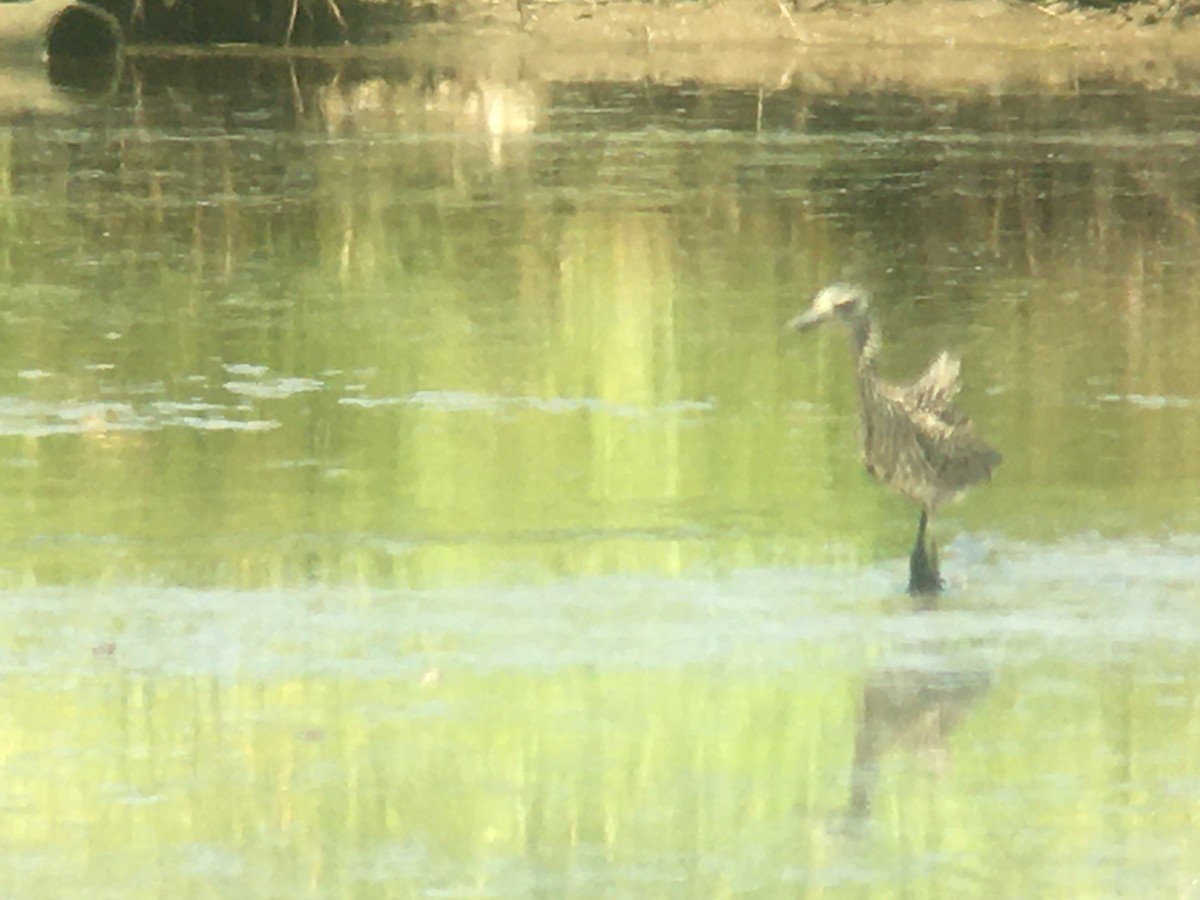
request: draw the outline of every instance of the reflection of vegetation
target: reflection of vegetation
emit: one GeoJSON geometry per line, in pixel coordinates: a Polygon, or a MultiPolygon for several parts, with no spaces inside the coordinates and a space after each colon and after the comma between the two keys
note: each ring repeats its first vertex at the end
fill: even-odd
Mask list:
{"type": "Polygon", "coordinates": [[[250,2],[228,2],[224,0],[94,0],[95,5],[108,9],[118,17],[126,34],[133,40],[154,44],[169,42],[215,44],[234,42],[252,42],[271,45],[304,45],[340,43],[357,36],[361,31],[363,14],[367,5],[361,0],[254,0],[250,2]]]}
{"type": "MultiPolygon", "coordinates": [[[[891,755],[879,763],[870,840],[854,842],[832,828],[848,783],[839,775],[853,741],[854,705],[838,662],[807,656],[802,667],[775,673],[718,668],[619,672],[587,668],[477,673],[414,667],[410,675],[273,678],[151,675],[125,669],[121,658],[138,647],[119,642],[115,659],[87,660],[89,673],[67,688],[34,675],[11,676],[0,728],[6,749],[6,790],[25,804],[3,824],[11,891],[23,897],[50,897],[103,885],[130,897],[192,894],[217,881],[226,893],[357,896],[385,884],[389,894],[435,890],[517,895],[536,882],[547,894],[711,896],[750,891],[784,898],[831,878],[889,887],[901,881],[913,896],[940,896],[948,883],[998,884],[1004,896],[1039,895],[1047,885],[1103,895],[1116,875],[1137,870],[1142,888],[1156,895],[1194,876],[1197,847],[1188,792],[1200,754],[1187,714],[1197,701],[1194,653],[1172,658],[1169,681],[1159,658],[1026,672],[1024,681],[1051,679],[1064,690],[1022,697],[1007,689],[980,705],[955,732],[953,757],[891,755]],[[1149,665],[1165,679],[1152,687],[1144,679],[1149,665]]],[[[891,736],[939,753],[946,723],[931,721],[891,736]]],[[[941,710],[957,716],[969,691],[951,688],[941,710]]],[[[352,670],[360,661],[346,645],[339,659],[352,670]]],[[[308,660],[302,644],[280,650],[308,660]]]]}
{"type": "MultiPolygon", "coordinates": [[[[1140,133],[1114,130],[1098,98],[1087,105],[1087,123],[1072,140],[1041,134],[1039,99],[962,100],[927,130],[879,141],[867,130],[878,97],[794,98],[763,114],[772,131],[747,140],[736,133],[628,132],[644,112],[663,123],[671,92],[614,93],[587,115],[573,91],[519,92],[534,121],[560,123],[556,132],[498,131],[447,104],[480,104],[474,90],[436,87],[420,72],[386,89],[386,102],[342,108],[335,128],[318,118],[333,94],[356,96],[346,80],[315,89],[257,61],[240,62],[223,93],[165,92],[143,82],[120,119],[81,125],[50,143],[39,130],[10,125],[0,247],[6,331],[4,393],[35,405],[9,410],[3,498],[11,566],[53,580],[168,566],[174,578],[261,580],[322,578],[471,579],[514,561],[542,572],[681,567],[696,559],[901,555],[903,506],[874,496],[855,459],[854,401],[840,338],[779,352],[778,325],[812,287],[852,267],[874,285],[891,342],[886,368],[907,374],[943,345],[971,360],[972,408],[1010,460],[1001,483],[958,514],[1020,533],[1104,525],[1105,508],[1150,530],[1189,520],[1183,487],[1200,481],[1195,455],[1182,451],[1198,438],[1193,334],[1200,319],[1191,250],[1199,200],[1188,147],[1147,148],[1147,135],[1170,122],[1171,98],[1147,98],[1140,133]],[[257,394],[229,390],[230,364],[265,366],[257,394]],[[21,542],[43,534],[78,536],[79,546],[21,542]],[[857,106],[865,117],[850,134],[832,125],[857,106]],[[801,117],[805,131],[780,130],[801,117]]],[[[744,111],[737,97],[725,94],[706,109],[744,111]]],[[[183,80],[216,81],[203,62],[183,80]]],[[[1119,123],[1130,107],[1118,96],[1110,109],[1119,123]]]]}
{"type": "MultiPolygon", "coordinates": [[[[1040,101],[1015,96],[1000,119],[957,119],[890,138],[829,123],[857,106],[867,118],[879,97],[777,95],[756,119],[754,94],[699,102],[686,91],[594,89],[606,106],[568,86],[495,92],[490,81],[443,86],[422,74],[307,79],[318,65],[201,62],[171,88],[138,79],[114,104],[0,130],[0,515],[6,703],[0,713],[7,890],[20,898],[114,891],[124,896],[614,895],[857,894],[1060,896],[1103,894],[1131,871],[1145,894],[1168,894],[1195,877],[1196,655],[1192,639],[1123,584],[1111,588],[1129,619],[1167,636],[1117,648],[1093,597],[1049,624],[1096,628],[1091,644],[1067,644],[1042,617],[968,611],[944,617],[972,634],[1000,629],[1007,670],[984,702],[976,668],[889,659],[856,685],[879,641],[836,572],[818,596],[798,597],[760,572],[743,582],[589,578],[592,573],[734,569],[901,555],[909,512],[880,498],[859,468],[853,391],[840,338],[781,349],[779,327],[803,295],[851,266],[877,284],[895,371],[912,373],[931,351],[969,336],[973,411],[1007,455],[1004,476],[963,513],[969,523],[1023,536],[1106,527],[1151,532],[1196,525],[1200,292],[1192,235],[1197,205],[1194,150],[1155,145],[1167,117],[1132,137],[1098,112],[1071,142],[1019,127],[1040,101]],[[830,827],[849,792],[861,808],[872,798],[872,826],[860,844],[830,827]],[[952,741],[954,765],[935,788],[897,744],[942,753],[952,741]],[[738,109],[742,128],[715,118],[669,128],[681,92],[694,110],[738,109]],[[877,713],[861,723],[860,782],[849,774],[858,695],[877,713]],[[496,586],[555,581],[539,603],[496,586]],[[484,93],[521,112],[492,129],[484,93]],[[473,582],[478,591],[412,591],[410,585],[473,582]],[[807,612],[764,625],[770,602],[807,612]],[[680,584],[676,619],[655,593],[680,584]],[[595,585],[633,584],[620,603],[595,585]]],[[[1165,558],[1156,597],[1190,588],[1187,544],[1165,558]]],[[[979,114],[996,101],[928,100],[979,114]]]]}

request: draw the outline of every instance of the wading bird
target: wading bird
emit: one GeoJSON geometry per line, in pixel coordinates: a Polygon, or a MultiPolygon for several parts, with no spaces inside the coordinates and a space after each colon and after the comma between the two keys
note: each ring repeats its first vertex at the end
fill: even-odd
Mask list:
{"type": "Polygon", "coordinates": [[[915,544],[910,557],[910,594],[937,594],[942,587],[935,543],[927,547],[926,532],[937,508],[975,483],[988,479],[993,468],[1000,463],[1002,455],[976,435],[968,419],[950,403],[959,388],[960,361],[943,351],[916,381],[908,385],[891,385],[878,378],[875,365],[881,342],[870,315],[867,291],[855,285],[835,282],[817,293],[809,309],[789,322],[788,328],[802,332],[834,317],[849,327],[855,359],[862,427],[863,457],[869,474],[920,506],[921,511],[915,544]]]}

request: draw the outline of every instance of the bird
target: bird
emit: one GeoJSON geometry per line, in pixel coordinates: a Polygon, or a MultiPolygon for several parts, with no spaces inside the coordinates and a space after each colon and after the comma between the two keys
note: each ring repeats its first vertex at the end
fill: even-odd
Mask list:
{"type": "Polygon", "coordinates": [[[1003,456],[977,435],[969,419],[951,403],[960,387],[960,360],[943,350],[914,382],[904,385],[886,383],[877,375],[876,362],[882,343],[870,312],[868,291],[859,285],[839,282],[825,286],[815,295],[809,308],[788,322],[787,329],[802,332],[834,319],[849,327],[855,364],[862,432],[862,452],[866,468],[873,477],[921,508],[915,544],[911,553],[908,592],[913,595],[937,595],[944,586],[938,566],[936,544],[927,541],[927,531],[938,508],[977,483],[988,480],[1003,456]]]}

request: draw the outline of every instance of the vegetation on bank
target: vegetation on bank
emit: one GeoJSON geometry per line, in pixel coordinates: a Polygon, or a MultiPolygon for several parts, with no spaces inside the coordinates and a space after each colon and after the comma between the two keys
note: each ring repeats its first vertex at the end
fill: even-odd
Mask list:
{"type": "MultiPolygon", "coordinates": [[[[768,17],[782,26],[781,36],[802,36],[809,15],[841,11],[849,13],[915,5],[908,0],[890,3],[867,0],[685,0],[681,2],[629,0],[598,3],[587,0],[506,0],[501,4],[478,0],[254,0],[90,0],[84,5],[116,18],[129,41],[147,43],[313,45],[349,42],[375,42],[393,37],[398,30],[417,23],[479,21],[511,24],[524,30],[548,11],[566,15],[586,30],[613,9],[659,14],[666,12],[684,18],[719,7],[748,23],[768,17]]],[[[1183,27],[1200,12],[1200,0],[1019,0],[1011,5],[1029,7],[1051,18],[1082,19],[1108,15],[1116,22],[1140,26],[1162,24],[1183,27]]]]}

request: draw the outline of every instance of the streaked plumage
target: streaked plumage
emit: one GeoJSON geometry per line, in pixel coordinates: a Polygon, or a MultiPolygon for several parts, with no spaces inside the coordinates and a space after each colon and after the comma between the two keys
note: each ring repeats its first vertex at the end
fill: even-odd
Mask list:
{"type": "Polygon", "coordinates": [[[986,479],[1002,459],[998,452],[975,434],[972,424],[951,402],[959,388],[960,362],[943,351],[917,380],[908,385],[895,385],[880,381],[875,368],[880,342],[869,312],[867,291],[855,285],[835,283],[818,292],[810,308],[788,324],[793,330],[805,330],[835,317],[850,327],[856,364],[865,466],[874,477],[921,506],[921,519],[911,561],[909,590],[915,593],[935,593],[941,586],[935,555],[926,554],[925,529],[937,508],[972,485],[986,479]]]}

